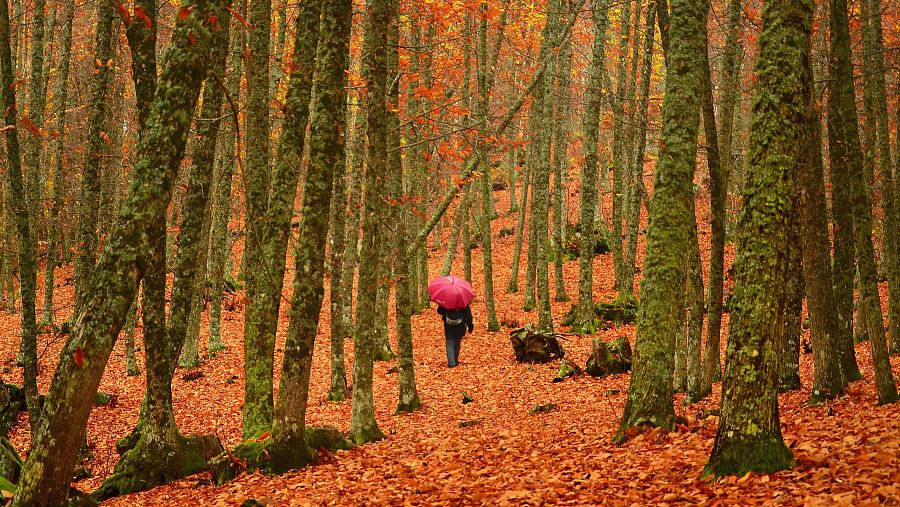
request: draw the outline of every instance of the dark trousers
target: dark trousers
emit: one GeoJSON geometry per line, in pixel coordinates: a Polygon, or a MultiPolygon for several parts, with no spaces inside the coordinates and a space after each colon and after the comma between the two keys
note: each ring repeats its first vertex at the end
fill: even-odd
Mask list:
{"type": "Polygon", "coordinates": [[[448,326],[445,326],[446,348],[448,367],[454,367],[458,365],[462,338],[465,332],[465,328],[463,325],[461,331],[448,326]]]}

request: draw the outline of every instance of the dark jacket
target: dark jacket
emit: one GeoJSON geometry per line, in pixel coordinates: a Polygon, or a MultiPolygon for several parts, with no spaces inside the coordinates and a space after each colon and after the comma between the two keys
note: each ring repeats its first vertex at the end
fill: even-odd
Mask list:
{"type": "Polygon", "coordinates": [[[466,333],[466,329],[470,334],[474,329],[473,318],[470,306],[468,306],[464,309],[453,310],[449,310],[439,305],[437,311],[441,315],[444,323],[444,328],[446,336],[456,336],[461,337],[466,333]]]}

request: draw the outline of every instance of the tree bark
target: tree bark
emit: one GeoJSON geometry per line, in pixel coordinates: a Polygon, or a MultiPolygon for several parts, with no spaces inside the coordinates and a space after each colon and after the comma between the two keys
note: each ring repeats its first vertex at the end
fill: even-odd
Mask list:
{"type": "Polygon", "coordinates": [[[387,174],[387,106],[386,102],[387,80],[387,43],[389,22],[397,5],[392,0],[366,0],[367,13],[363,37],[362,77],[366,85],[367,127],[368,146],[366,158],[367,162],[365,181],[365,209],[363,225],[363,242],[359,265],[358,311],[357,328],[354,351],[353,384],[350,437],[357,445],[384,438],[375,420],[372,384],[374,347],[376,338],[372,324],[376,311],[377,278],[384,260],[380,258],[380,243],[384,233],[380,220],[384,216],[385,210],[382,200],[385,193],[385,181],[387,174]]]}
{"type": "Polygon", "coordinates": [[[335,174],[342,174],[345,155],[344,133],[346,124],[345,74],[348,70],[352,1],[340,0],[303,5],[300,15],[306,16],[305,10],[318,5],[322,11],[316,68],[316,101],[311,123],[309,167],[304,185],[300,229],[300,240],[295,256],[295,275],[291,306],[291,319],[285,344],[285,355],[273,423],[271,452],[274,470],[284,470],[305,465],[314,454],[307,447],[304,430],[313,351],[324,292],[325,256],[325,241],[328,234],[330,204],[335,174]]]}
{"type": "Polygon", "coordinates": [[[200,0],[186,15],[176,23],[165,67],[159,78],[160,86],[149,117],[147,133],[140,143],[139,152],[143,154],[136,164],[134,180],[120,211],[117,225],[104,245],[104,249],[84,296],[84,304],[74,319],[71,337],[60,355],[60,361],[44,405],[44,413],[12,504],[18,506],[41,504],[60,505],[65,499],[77,451],[82,441],[93,398],[112,348],[134,298],[138,283],[147,267],[151,228],[162,222],[171,194],[173,182],[183,154],[186,137],[208,61],[210,33],[209,16],[224,19],[224,3],[200,0]]]}
{"type": "MultiPolygon", "coordinates": [[[[254,179],[252,186],[248,177],[248,218],[254,222],[261,222],[264,229],[260,235],[259,224],[249,226],[247,245],[259,240],[259,245],[248,248],[247,293],[251,301],[246,310],[244,342],[245,392],[243,414],[243,437],[248,441],[271,428],[273,408],[273,366],[276,328],[283,285],[287,247],[302,159],[312,91],[312,73],[307,70],[314,67],[319,20],[319,0],[309,0],[300,7],[296,23],[293,58],[296,69],[290,75],[275,170],[271,180],[271,190],[267,192],[268,147],[264,155],[261,136],[269,133],[267,109],[268,63],[268,29],[250,32],[250,52],[255,55],[265,55],[266,63],[250,60],[251,74],[249,107],[253,109],[257,103],[262,116],[250,115],[248,168],[254,179]]],[[[270,7],[270,0],[251,5],[250,24],[268,23],[270,7]]]]}
{"type": "Polygon", "coordinates": [[[763,30],[760,36],[755,72],[758,78],[750,130],[750,153],[735,261],[735,279],[721,412],[715,443],[705,473],[712,475],[742,475],[749,471],[767,473],[790,468],[793,459],[781,436],[778,406],[778,379],[784,336],[785,285],[788,274],[789,222],[795,202],[796,188],[794,169],[801,161],[805,148],[796,140],[803,139],[812,82],[800,78],[805,59],[809,56],[813,2],[806,0],[766,1],[762,14],[763,30]]]}
{"type": "Polygon", "coordinates": [[[640,288],[641,305],[638,319],[633,371],[619,434],[620,441],[626,429],[644,424],[672,428],[675,418],[672,395],[673,354],[677,320],[672,310],[683,293],[686,265],[685,256],[688,251],[693,201],[693,176],[696,163],[696,143],[699,127],[699,102],[701,93],[702,69],[694,61],[695,56],[705,50],[703,35],[708,4],[705,0],[677,0],[672,4],[672,24],[670,28],[670,45],[666,59],[667,77],[666,92],[663,104],[663,128],[655,176],[653,204],[650,213],[643,278],[640,288]]]}
{"type": "Polygon", "coordinates": [[[588,70],[588,93],[582,128],[585,160],[581,168],[580,181],[579,226],[581,235],[579,253],[579,294],[577,306],[577,325],[583,329],[593,328],[594,308],[592,299],[594,247],[596,240],[596,218],[594,214],[598,199],[597,186],[599,182],[597,168],[599,159],[598,150],[599,126],[605,69],[605,58],[608,23],[608,0],[592,0],[593,41],[592,54],[588,70]]]}

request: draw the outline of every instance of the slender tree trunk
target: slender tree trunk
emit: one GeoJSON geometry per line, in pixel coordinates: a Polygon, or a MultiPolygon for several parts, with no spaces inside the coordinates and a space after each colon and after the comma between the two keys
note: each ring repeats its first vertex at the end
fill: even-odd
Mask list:
{"type": "MultiPolygon", "coordinates": [[[[273,425],[272,459],[276,470],[299,467],[308,462],[312,455],[305,441],[304,432],[313,350],[324,292],[325,248],[329,218],[329,207],[335,175],[342,173],[345,156],[343,132],[346,121],[345,74],[348,70],[352,4],[351,0],[340,0],[332,2],[312,2],[322,8],[319,51],[316,60],[316,103],[311,122],[309,170],[305,179],[300,229],[300,242],[295,256],[296,270],[291,306],[291,320],[285,345],[285,355],[273,425]]],[[[309,6],[303,5],[300,15],[304,17],[309,6]]]]}
{"type": "Polygon", "coordinates": [[[29,218],[31,222],[31,237],[30,241],[36,244],[38,240],[39,221],[43,198],[41,184],[41,157],[43,150],[43,142],[41,130],[44,126],[44,114],[46,106],[46,83],[43,73],[44,69],[45,27],[45,0],[34,0],[31,36],[31,52],[30,73],[28,97],[28,109],[24,116],[30,121],[31,127],[23,121],[23,125],[30,134],[25,140],[25,147],[26,195],[29,205],[29,218]]]}
{"type": "Polygon", "coordinates": [[[387,42],[389,22],[397,5],[391,0],[366,0],[367,15],[364,28],[362,74],[366,86],[367,128],[368,146],[367,157],[365,208],[363,227],[363,247],[359,263],[358,316],[354,355],[352,404],[350,438],[359,444],[381,439],[384,435],[379,428],[375,419],[372,385],[374,342],[376,337],[371,323],[375,315],[375,309],[379,270],[384,260],[380,258],[380,241],[384,234],[380,221],[386,211],[382,202],[387,172],[386,161],[387,153],[386,101],[387,81],[387,42]]]}
{"type": "Polygon", "coordinates": [[[57,80],[57,89],[55,93],[57,110],[56,125],[55,129],[58,135],[54,143],[54,165],[48,240],[48,246],[45,270],[44,289],[44,302],[43,321],[52,324],[54,311],[53,300],[55,284],[55,268],[58,262],[58,256],[59,238],[61,234],[61,215],[63,200],[63,173],[66,167],[65,160],[66,153],[64,148],[66,119],[66,110],[68,103],[68,87],[72,42],[72,23],[74,15],[74,0],[66,0],[61,42],[61,52],[57,80]]]}
{"type": "Polygon", "coordinates": [[[624,292],[626,277],[633,278],[633,273],[626,273],[624,262],[623,198],[625,191],[623,183],[627,167],[624,138],[624,104],[627,75],[627,53],[630,37],[631,0],[625,0],[621,7],[619,48],[617,70],[616,89],[612,99],[614,120],[613,141],[613,196],[612,213],[613,219],[610,235],[612,239],[611,248],[613,255],[617,291],[624,292]]]}
{"type": "Polygon", "coordinates": [[[22,172],[22,163],[17,128],[17,114],[12,62],[9,39],[10,33],[8,3],[4,0],[0,2],[0,85],[3,91],[4,123],[6,140],[7,176],[9,192],[7,196],[11,214],[14,218],[17,235],[20,290],[22,304],[20,346],[23,367],[24,388],[32,438],[37,435],[39,421],[42,410],[38,400],[37,371],[37,334],[36,309],[37,256],[30,210],[33,209],[27,195],[22,172]]]}
{"type": "MultiPolygon", "coordinates": [[[[486,309],[487,331],[492,332],[499,331],[500,327],[497,320],[494,299],[493,267],[491,222],[494,212],[492,208],[493,200],[491,166],[488,148],[482,136],[478,135],[476,139],[476,149],[481,162],[482,171],[481,184],[481,205],[480,236],[482,241],[484,298],[486,309]]],[[[487,8],[487,3],[482,1],[479,8],[482,12],[481,19],[476,30],[478,54],[476,59],[477,67],[477,85],[478,91],[476,121],[484,126],[487,122],[489,101],[493,78],[493,69],[489,68],[487,36],[487,17],[482,14],[487,8]]]]}
{"type": "Polygon", "coordinates": [[[134,182],[120,211],[118,224],[104,244],[104,249],[84,296],[84,304],[75,318],[70,338],[60,355],[60,362],[44,404],[44,411],[13,502],[17,506],[41,504],[58,505],[64,501],[78,449],[82,441],[91,403],[110,353],[147,265],[151,228],[163,222],[176,172],[182,158],[186,137],[208,61],[210,31],[206,23],[211,15],[225,20],[224,4],[201,1],[175,24],[172,47],[167,54],[166,65],[160,76],[160,90],[147,123],[148,129],[137,151],[143,154],[136,164],[134,182]]]}
{"type": "MultiPolygon", "coordinates": [[[[557,89],[554,98],[555,107],[552,130],[554,148],[552,156],[553,194],[552,213],[553,223],[554,273],[555,277],[554,300],[559,301],[570,301],[566,292],[563,270],[564,261],[563,256],[566,240],[567,219],[564,208],[564,198],[567,194],[565,180],[565,173],[569,165],[568,146],[571,94],[571,72],[573,47],[570,40],[561,45],[556,64],[557,89]]],[[[570,0],[565,0],[561,6],[564,14],[568,15],[570,0]]],[[[566,20],[565,16],[559,19],[566,20]]]]}
{"type": "Polygon", "coordinates": [[[897,336],[900,331],[900,236],[898,219],[895,212],[897,204],[894,178],[891,167],[893,162],[891,153],[885,75],[884,48],[881,9],[881,0],[863,0],[861,6],[865,60],[864,64],[865,88],[870,90],[873,110],[874,122],[868,120],[867,124],[875,123],[874,129],[877,135],[877,145],[870,148],[877,153],[876,164],[881,201],[884,259],[888,281],[889,296],[888,305],[892,351],[900,353],[900,341],[897,336]]]}
{"type": "Polygon", "coordinates": [[[594,248],[597,236],[595,210],[598,200],[598,177],[597,168],[599,160],[598,149],[599,136],[598,136],[605,69],[605,58],[608,23],[608,0],[592,0],[593,41],[592,54],[588,71],[588,94],[582,127],[585,158],[580,175],[581,186],[580,190],[579,225],[581,235],[579,253],[579,294],[577,306],[577,326],[588,331],[593,330],[594,310],[592,297],[594,248]]]}
{"type": "Polygon", "coordinates": [[[230,42],[230,54],[231,68],[225,86],[227,112],[223,111],[223,117],[220,125],[217,145],[218,155],[214,176],[215,181],[212,198],[212,212],[211,239],[209,247],[209,259],[210,305],[208,353],[215,353],[225,348],[221,333],[221,318],[224,283],[227,266],[230,266],[231,257],[229,220],[231,212],[231,200],[233,173],[237,148],[236,126],[238,119],[236,107],[240,92],[241,66],[241,37],[233,36],[230,42]]]}
{"type": "MultiPolygon", "coordinates": [[[[270,429],[273,407],[273,370],[275,335],[279,311],[284,275],[287,246],[301,166],[312,87],[312,73],[307,70],[313,68],[317,41],[319,4],[305,1],[297,17],[293,58],[296,70],[291,73],[284,110],[284,116],[276,166],[267,203],[264,208],[260,207],[265,199],[269,152],[262,153],[263,146],[256,144],[257,136],[268,135],[269,130],[266,101],[262,101],[268,93],[268,62],[252,63],[250,90],[250,108],[258,101],[262,116],[251,115],[249,134],[248,167],[255,181],[252,185],[248,182],[248,216],[251,221],[261,220],[264,225],[264,234],[259,235],[258,226],[250,225],[247,244],[260,240],[260,246],[253,246],[247,271],[247,289],[250,300],[245,321],[245,393],[243,431],[245,440],[251,439],[270,429]],[[265,215],[258,214],[261,209],[265,209],[265,215]]],[[[250,33],[250,50],[253,55],[267,55],[269,37],[267,28],[264,34],[255,30],[250,33]]],[[[252,4],[250,23],[268,23],[270,6],[252,4]]]]}
{"type": "MultiPolygon", "coordinates": [[[[838,319],[835,310],[831,255],[823,254],[832,251],[829,235],[822,152],[822,129],[819,108],[814,90],[809,103],[801,162],[798,173],[800,191],[798,205],[800,224],[800,247],[802,251],[802,271],[810,323],[810,339],[813,351],[814,372],[811,401],[816,402],[833,398],[845,392],[848,380],[840,362],[839,330],[838,319]]],[[[813,82],[810,58],[805,58],[803,70],[803,79],[813,82]]]]}
{"type": "Polygon", "coordinates": [[[641,93],[638,107],[637,130],[633,153],[629,154],[626,183],[623,190],[626,194],[622,201],[623,213],[626,226],[626,234],[622,264],[622,278],[618,283],[618,290],[627,294],[633,294],[634,275],[636,268],[636,259],[641,203],[645,191],[643,182],[644,160],[646,145],[647,113],[652,75],[652,67],[654,31],[654,22],[658,7],[651,1],[646,15],[645,30],[644,56],[642,71],[641,93]]]}
{"type": "Polygon", "coordinates": [[[802,308],[804,291],[802,274],[800,232],[800,219],[796,215],[790,217],[788,227],[789,240],[786,261],[786,275],[784,287],[785,301],[782,319],[783,349],[781,353],[781,363],[778,379],[778,392],[787,392],[802,388],[799,373],[802,308]]]}
{"type": "Polygon", "coordinates": [[[78,235],[78,253],[75,264],[75,300],[76,314],[80,310],[96,259],[98,244],[97,227],[101,172],[105,142],[102,135],[109,130],[107,120],[111,115],[108,95],[110,83],[114,70],[106,62],[113,61],[115,50],[112,39],[114,11],[112,7],[98,4],[96,32],[95,71],[92,82],[91,116],[88,128],[88,143],[82,175],[82,188],[79,206],[78,235]]]}
{"type": "Polygon", "coordinates": [[[734,294],[723,388],[722,411],[715,442],[706,470],[711,475],[742,475],[750,470],[766,473],[790,468],[793,456],[782,440],[778,408],[778,377],[783,349],[785,290],[789,274],[790,219],[796,198],[794,170],[803,158],[806,147],[796,141],[804,138],[812,82],[801,78],[803,65],[809,54],[813,2],[806,0],[767,1],[762,12],[763,30],[760,36],[755,72],[758,77],[750,135],[750,154],[736,252],[734,294]]]}
{"type": "Polygon", "coordinates": [[[842,368],[849,381],[861,379],[853,347],[853,298],[854,258],[857,254],[854,242],[854,205],[852,187],[853,174],[862,172],[861,156],[854,97],[846,0],[830,0],[830,30],[831,52],[829,56],[830,82],[828,97],[828,128],[830,167],[832,190],[832,212],[834,224],[834,260],[833,264],[835,309],[838,315],[839,335],[838,341],[842,368]],[[855,151],[851,147],[851,143],[856,145],[855,151]]]}
{"type": "Polygon", "coordinates": [[[141,372],[138,366],[135,350],[135,342],[134,338],[138,316],[138,298],[136,297],[127,313],[126,321],[124,327],[125,350],[126,356],[126,372],[128,377],[138,376],[141,372]]]}

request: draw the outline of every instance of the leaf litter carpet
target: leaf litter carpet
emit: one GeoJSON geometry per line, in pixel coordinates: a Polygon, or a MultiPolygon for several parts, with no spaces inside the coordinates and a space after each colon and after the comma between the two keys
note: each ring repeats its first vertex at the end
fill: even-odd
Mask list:
{"type": "MultiPolygon", "coordinates": [[[[505,324],[499,333],[486,333],[484,301],[477,296],[473,306],[477,331],[463,340],[460,367],[447,370],[441,324],[433,308],[413,317],[416,380],[424,408],[413,414],[393,415],[397,402],[397,375],[389,370],[397,363],[375,363],[375,413],[386,439],[347,451],[321,455],[315,465],[282,475],[244,474],[224,486],[215,487],[205,472],[160,488],[107,501],[108,506],[239,505],[251,498],[264,505],[688,505],[900,505],[900,405],[877,407],[868,343],[857,345],[857,357],[866,379],[852,384],[849,394],[827,405],[807,406],[812,378],[812,355],[801,356],[803,389],[780,397],[782,430],[797,460],[793,470],[704,481],[699,478],[715,437],[717,418],[704,412],[719,407],[720,384],[705,401],[686,408],[678,395],[675,410],[689,422],[673,432],[649,431],[618,447],[611,442],[627,395],[629,374],[598,379],[584,376],[552,384],[558,364],[530,365],[515,363],[507,329],[537,319],[536,313],[522,313],[523,293],[506,294],[515,236],[499,238],[499,228],[515,226],[515,215],[504,213],[509,202],[499,195],[501,218],[493,223],[497,317],[505,324]],[[528,415],[533,406],[554,403],[556,410],[528,415]],[[463,405],[464,393],[475,400],[463,405]]],[[[240,442],[243,389],[242,354],[243,309],[239,297],[227,297],[222,336],[228,348],[190,372],[178,370],[173,386],[178,426],[183,433],[213,433],[228,447],[240,442]]],[[[75,484],[83,490],[94,490],[111,471],[118,457],[113,444],[136,424],[146,376],[126,377],[123,340],[117,342],[99,390],[112,395],[112,403],[93,409],[88,425],[88,443],[93,450],[92,477],[75,484]]],[[[324,402],[329,386],[329,318],[326,299],[314,355],[308,424],[349,429],[351,402],[324,402]]],[[[21,384],[21,371],[14,367],[20,316],[1,313],[3,381],[21,384]]],[[[568,336],[562,340],[567,358],[584,367],[593,335],[610,341],[623,334],[634,340],[633,325],[584,337],[568,336]]],[[[49,386],[61,342],[49,334],[39,338],[41,392],[49,386]]],[[[611,256],[603,254],[595,259],[595,298],[602,300],[614,297],[611,256]]],[[[10,437],[20,451],[28,448],[27,416],[22,414],[10,437]]],[[[58,288],[57,322],[71,312],[71,285],[58,288]]],[[[483,294],[482,251],[474,249],[472,282],[478,295],[483,294]]],[[[577,261],[564,265],[568,296],[577,298],[577,261]]],[[[287,308],[281,308],[276,359],[276,387],[287,320],[287,308]]],[[[445,248],[431,249],[430,273],[438,273],[445,248]]],[[[557,323],[571,303],[553,302],[553,313],[557,323]]],[[[708,259],[708,227],[701,225],[704,258],[708,259]]],[[[347,372],[352,372],[352,341],[347,342],[347,372]]],[[[208,311],[203,318],[201,354],[205,349],[208,311]]],[[[891,358],[895,377],[900,379],[900,356],[891,358]]],[[[454,274],[462,275],[462,253],[456,258],[454,274]]],[[[57,279],[62,281],[72,268],[62,268],[57,279]]],[[[524,289],[524,268],[520,273],[520,289],[524,289]]],[[[138,325],[139,362],[143,368],[138,325]]]]}

